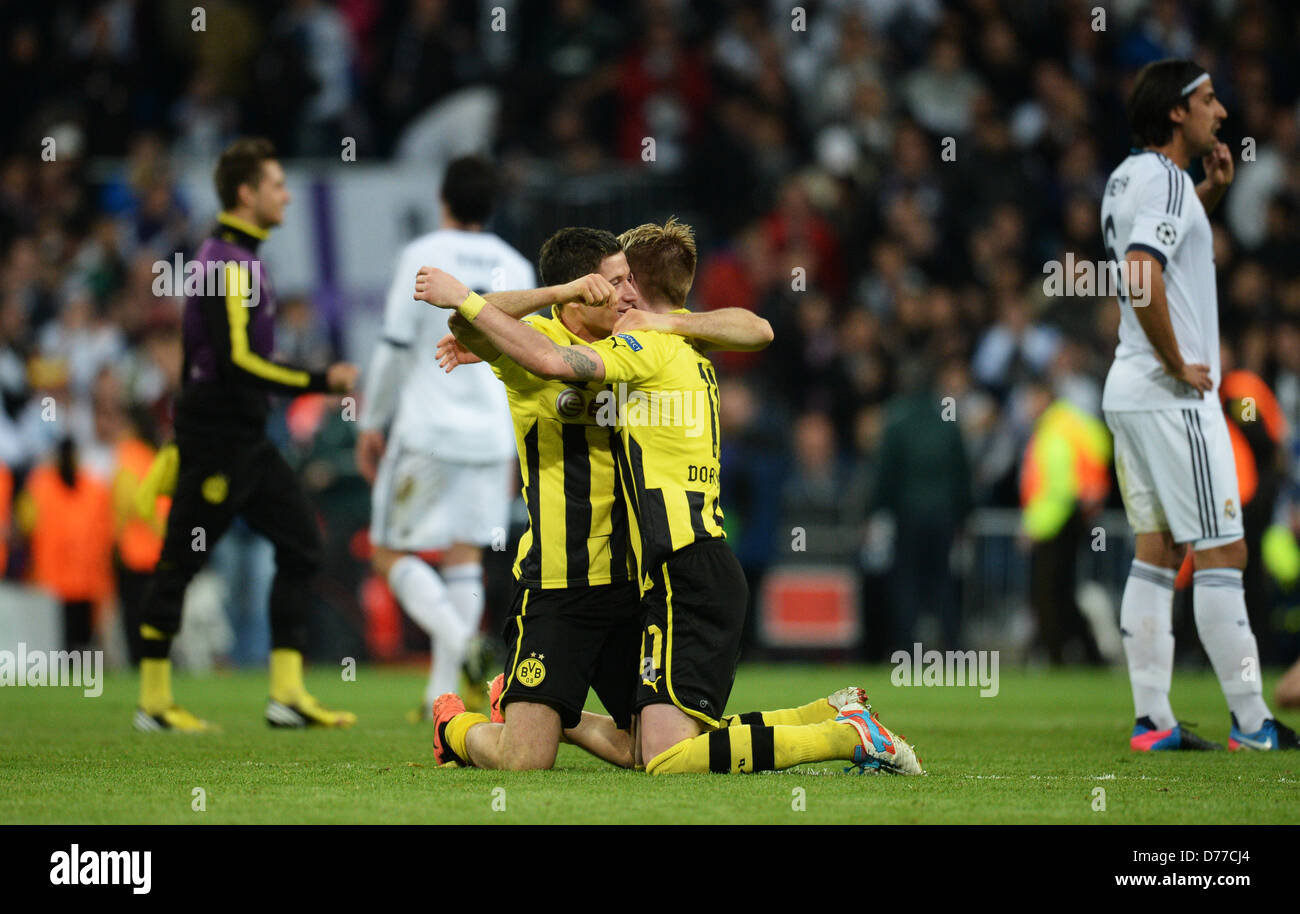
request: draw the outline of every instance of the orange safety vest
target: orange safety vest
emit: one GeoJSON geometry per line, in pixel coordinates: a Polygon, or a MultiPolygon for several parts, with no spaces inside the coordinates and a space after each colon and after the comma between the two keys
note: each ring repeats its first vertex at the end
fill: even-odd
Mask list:
{"type": "Polygon", "coordinates": [[[31,580],[66,601],[77,600],[101,601],[113,592],[112,555],[114,531],[110,490],[83,470],[78,472],[74,489],[65,486],[56,466],[42,463],[29,474],[26,489],[32,500],[34,523],[31,533],[31,580]]]}
{"type": "Polygon", "coordinates": [[[161,553],[166,521],[171,501],[170,497],[160,495],[151,518],[141,518],[135,508],[135,494],[151,466],[156,452],[146,443],[136,438],[128,438],[119,443],[116,450],[116,472],[113,482],[113,503],[117,534],[117,550],[123,565],[132,571],[146,573],[153,571],[161,553]]]}
{"type": "Polygon", "coordinates": [[[1238,478],[1240,501],[1244,505],[1250,502],[1257,491],[1259,476],[1255,455],[1244,433],[1236,422],[1243,421],[1262,421],[1269,436],[1274,442],[1279,442],[1286,436],[1287,424],[1279,403],[1267,384],[1256,374],[1242,369],[1225,374],[1220,387],[1220,397],[1232,420],[1228,424],[1238,478]]]}

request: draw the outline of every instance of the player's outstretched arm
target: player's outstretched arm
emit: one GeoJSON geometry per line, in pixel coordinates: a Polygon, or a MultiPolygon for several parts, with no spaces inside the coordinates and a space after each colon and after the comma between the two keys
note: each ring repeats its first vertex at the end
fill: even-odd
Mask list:
{"type": "Polygon", "coordinates": [[[613,288],[604,277],[593,273],[564,284],[544,287],[536,289],[493,292],[485,295],[484,299],[511,317],[521,318],[553,304],[563,304],[571,302],[593,305],[613,298],[613,288]]]}
{"type": "Polygon", "coordinates": [[[770,323],[747,309],[733,307],[698,313],[659,313],[636,309],[625,312],[614,327],[614,333],[620,333],[641,330],[656,330],[692,338],[704,349],[717,349],[731,351],[757,351],[766,348],[774,338],[770,323]]]}
{"type": "Polygon", "coordinates": [[[605,366],[599,355],[589,347],[577,345],[560,346],[532,327],[507,315],[481,299],[475,302],[473,297],[461,307],[461,316],[469,320],[474,328],[482,332],[499,351],[533,374],[543,378],[577,381],[599,381],[605,378],[605,366]]]}
{"type": "Polygon", "coordinates": [[[453,276],[437,268],[423,267],[417,276],[414,298],[445,309],[454,309],[497,350],[530,372],[542,378],[582,381],[604,379],[604,363],[594,350],[584,346],[559,346],[543,334],[523,322],[511,317],[476,294],[453,276]]]}
{"type": "MultiPolygon", "coordinates": [[[[489,342],[487,338],[459,313],[454,313],[449,320],[449,327],[455,340],[476,356],[486,362],[493,362],[501,353],[489,342]]],[[[444,357],[443,349],[440,342],[438,352],[440,364],[449,372],[458,364],[459,360],[453,360],[450,365],[444,357]]]]}
{"type": "Polygon", "coordinates": [[[1130,250],[1125,256],[1129,293],[1134,306],[1134,313],[1168,374],[1188,384],[1202,394],[1213,387],[1208,365],[1185,363],[1178,345],[1169,314],[1162,267],[1158,259],[1145,250],[1130,250]]]}

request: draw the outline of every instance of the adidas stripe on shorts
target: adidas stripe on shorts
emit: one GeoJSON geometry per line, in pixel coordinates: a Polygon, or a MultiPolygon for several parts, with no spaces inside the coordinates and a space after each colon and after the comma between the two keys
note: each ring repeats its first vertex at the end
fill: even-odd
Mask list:
{"type": "Polygon", "coordinates": [[[1113,434],[1116,472],[1128,520],[1135,534],[1169,531],[1176,543],[1192,543],[1197,550],[1224,545],[1243,537],[1242,512],[1233,451],[1226,420],[1216,401],[1214,409],[1201,407],[1139,411],[1105,411],[1105,419],[1113,434]]]}

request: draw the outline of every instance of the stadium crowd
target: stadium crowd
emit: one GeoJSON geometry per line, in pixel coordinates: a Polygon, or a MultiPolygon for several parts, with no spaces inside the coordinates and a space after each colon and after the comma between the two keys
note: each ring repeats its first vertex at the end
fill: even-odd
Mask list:
{"type": "MultiPolygon", "coordinates": [[[[356,137],[359,157],[389,158],[413,119],[463,89],[487,86],[501,102],[495,152],[515,178],[642,168],[685,188],[697,213],[700,253],[694,307],[744,306],[770,319],[777,339],[765,353],[723,355],[724,501],[732,543],[751,577],[790,555],[790,530],[810,530],[809,553],[862,565],[868,580],[890,585],[867,598],[868,611],[893,603],[881,643],[910,645],[917,604],[936,614],[940,641],[962,641],[958,573],[947,557],[974,506],[1021,506],[1021,461],[1039,416],[1057,399],[1099,416],[1101,384],[1115,345],[1118,311],[1103,295],[1047,295],[1045,264],[1106,261],[1096,214],[1107,174],[1128,150],[1122,103],[1131,77],[1148,60],[1188,55],[1208,67],[1230,116],[1220,136],[1238,156],[1237,179],[1213,221],[1226,361],[1266,381],[1290,430],[1300,428],[1300,200],[1300,9],[1267,0],[1122,0],[1106,4],[1100,21],[1092,3],[983,0],[829,0],[809,2],[329,0],[204,3],[205,30],[195,32],[189,5],[112,0],[92,3],[0,3],[1,71],[11,115],[0,153],[0,570],[45,585],[70,605],[135,600],[156,555],[156,530],[129,515],[130,490],[168,430],[168,408],[180,374],[179,300],[154,294],[152,263],[192,252],[209,228],[193,219],[174,178],[179,160],[211,160],[237,134],[269,135],[286,158],[337,156],[340,136],[356,137]],[[868,520],[883,511],[896,518],[888,558],[875,556],[868,520]]],[[[312,311],[312,289],[298,289],[281,314],[277,343],[288,360],[322,366],[338,355],[366,362],[312,311]]],[[[347,434],[327,444],[295,432],[283,409],[276,414],[286,446],[349,474],[347,434]]],[[[1268,493],[1282,510],[1293,500],[1289,481],[1268,493]]]]}

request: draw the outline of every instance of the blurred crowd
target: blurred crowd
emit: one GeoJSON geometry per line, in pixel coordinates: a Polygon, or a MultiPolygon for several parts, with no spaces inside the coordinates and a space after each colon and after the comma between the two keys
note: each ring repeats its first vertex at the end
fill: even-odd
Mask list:
{"type": "MultiPolygon", "coordinates": [[[[0,452],[17,505],[33,468],[68,460],[112,495],[124,441],[163,441],[179,372],[178,301],[153,294],[151,263],[193,249],[208,227],[194,223],[173,178],[177,160],[213,160],[229,138],[250,132],[270,136],[286,157],[337,157],[341,137],[354,137],[360,158],[389,158],[423,113],[485,88],[499,105],[494,150],[515,177],[641,169],[688,192],[702,248],[693,306],[750,308],[772,321],[777,339],[765,353],[722,355],[725,507],[733,544],[751,575],[789,557],[791,528],[822,536],[808,551],[854,562],[889,585],[900,644],[917,601],[936,614],[945,642],[960,640],[960,589],[947,555],[975,506],[1021,506],[1021,461],[1038,418],[1057,400],[1096,417],[1120,315],[1108,298],[1045,294],[1044,264],[1105,260],[1097,214],[1105,177],[1129,149],[1122,99],[1140,65],[1167,56],[1193,57],[1209,70],[1230,116],[1220,135],[1238,157],[1236,181],[1213,219],[1226,364],[1258,374],[1275,394],[1289,431],[1300,427],[1300,256],[1300,8],[1284,0],[1117,0],[1103,5],[1072,0],[806,0],[528,0],[212,0],[201,7],[140,0],[34,4],[0,1],[1,66],[12,127],[0,141],[0,452]],[[896,519],[886,560],[873,555],[868,520],[884,511],[896,519]],[[88,166],[103,159],[121,163],[107,175],[88,166]],[[41,157],[46,137],[59,151],[53,162],[41,157]]],[[[284,308],[278,341],[284,357],[320,365],[337,355],[339,333],[320,324],[306,288],[284,308]]],[[[28,533],[13,511],[9,576],[32,574],[28,533]]]]}

